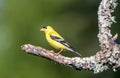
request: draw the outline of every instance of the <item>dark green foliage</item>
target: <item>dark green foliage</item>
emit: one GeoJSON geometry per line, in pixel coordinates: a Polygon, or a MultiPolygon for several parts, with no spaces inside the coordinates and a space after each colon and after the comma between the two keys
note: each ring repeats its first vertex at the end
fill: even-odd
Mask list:
{"type": "MultiPolygon", "coordinates": [[[[21,51],[20,47],[22,44],[29,43],[34,45],[41,46],[48,49],[54,49],[49,46],[49,45],[45,39],[44,34],[39,31],[41,27],[45,26],[46,25],[51,25],[76,49],[84,56],[89,56],[95,54],[96,51],[99,50],[99,47],[97,35],[98,31],[97,24],[97,9],[100,1],[92,0],[0,0],[0,78],[89,78],[114,78],[114,72],[108,71],[95,75],[89,71],[79,71],[75,70],[45,59],[30,55],[27,54],[22,51],[21,51]]],[[[120,29],[119,22],[120,17],[119,14],[120,11],[118,6],[114,15],[117,15],[116,19],[118,23],[113,25],[112,29],[112,33],[120,32],[119,29],[120,29]]],[[[68,56],[77,56],[69,52],[62,52],[63,55],[68,56]]],[[[117,78],[117,74],[115,74],[116,76],[115,77],[117,78]]]]}

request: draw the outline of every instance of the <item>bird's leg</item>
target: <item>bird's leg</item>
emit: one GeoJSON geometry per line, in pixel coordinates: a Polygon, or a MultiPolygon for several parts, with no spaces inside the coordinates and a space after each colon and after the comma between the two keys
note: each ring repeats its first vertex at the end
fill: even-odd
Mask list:
{"type": "Polygon", "coordinates": [[[56,54],[59,55],[63,50],[64,49],[59,49],[61,50],[56,54]]]}

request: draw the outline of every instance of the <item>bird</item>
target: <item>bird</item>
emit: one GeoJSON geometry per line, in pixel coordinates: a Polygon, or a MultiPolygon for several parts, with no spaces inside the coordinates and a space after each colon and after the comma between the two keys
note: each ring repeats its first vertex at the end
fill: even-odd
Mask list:
{"type": "Polygon", "coordinates": [[[58,54],[60,54],[63,50],[67,50],[76,54],[80,56],[82,55],[80,54],[72,48],[70,44],[64,40],[64,38],[57,33],[52,27],[53,26],[48,26],[50,25],[46,26],[45,26],[40,29],[40,31],[43,31],[45,33],[46,39],[51,46],[56,49],[59,50],[58,54]]]}

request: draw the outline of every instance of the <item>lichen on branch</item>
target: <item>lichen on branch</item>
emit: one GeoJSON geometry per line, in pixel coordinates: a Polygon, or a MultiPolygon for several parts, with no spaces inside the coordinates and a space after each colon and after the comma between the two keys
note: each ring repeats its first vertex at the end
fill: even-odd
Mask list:
{"type": "Polygon", "coordinates": [[[93,73],[98,73],[103,72],[103,71],[108,69],[109,68],[113,69],[113,71],[116,71],[120,66],[120,44],[116,43],[115,41],[117,40],[118,36],[118,34],[117,34],[114,36],[112,36],[111,31],[110,29],[112,24],[116,22],[114,16],[112,16],[112,14],[114,11],[117,5],[117,0],[102,0],[99,6],[98,11],[98,26],[99,30],[98,37],[101,49],[101,50],[96,52],[96,54],[88,57],[67,57],[60,54],[59,55],[53,51],[49,50],[47,50],[43,48],[29,44],[22,45],[21,48],[24,51],[30,54],[45,58],[53,61],[57,62],[66,66],[72,67],[79,70],[89,70],[95,72],[93,73]]]}

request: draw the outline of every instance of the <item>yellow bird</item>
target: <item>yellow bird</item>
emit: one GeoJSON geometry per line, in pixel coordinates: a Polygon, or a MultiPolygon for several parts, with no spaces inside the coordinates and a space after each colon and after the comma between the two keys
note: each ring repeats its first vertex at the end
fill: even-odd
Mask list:
{"type": "Polygon", "coordinates": [[[43,27],[39,30],[42,31],[45,33],[46,39],[51,46],[58,50],[59,50],[58,54],[62,52],[63,50],[67,50],[77,54],[80,56],[82,55],[80,54],[74,50],[72,48],[69,44],[69,43],[65,41],[63,37],[62,37],[50,26],[46,26],[44,27],[43,27]]]}

